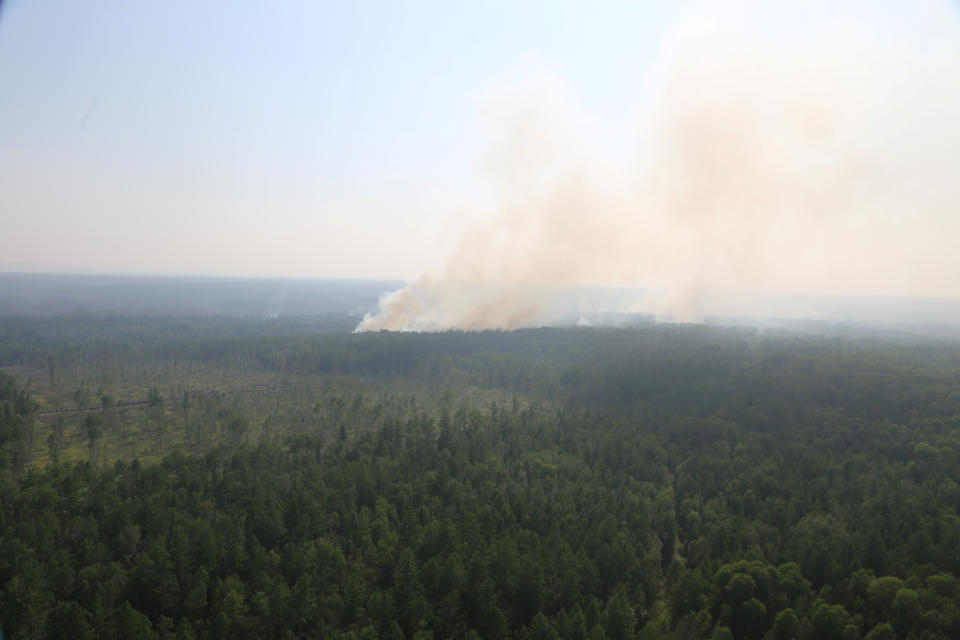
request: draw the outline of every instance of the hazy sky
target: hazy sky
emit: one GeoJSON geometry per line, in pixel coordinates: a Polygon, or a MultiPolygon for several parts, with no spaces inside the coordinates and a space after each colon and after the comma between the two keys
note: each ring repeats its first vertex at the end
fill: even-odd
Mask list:
{"type": "Polygon", "coordinates": [[[486,143],[477,104],[518,69],[541,67],[557,71],[575,90],[578,100],[603,126],[610,147],[629,147],[616,133],[642,97],[640,79],[654,61],[665,31],[683,8],[680,2],[535,2],[484,0],[457,2],[302,2],[172,1],[159,3],[100,0],[91,2],[7,0],[0,17],[0,270],[411,278],[442,263],[467,221],[484,215],[494,197],[482,152],[486,143]]]}
{"type": "Polygon", "coordinates": [[[552,322],[554,291],[580,285],[616,285],[643,291],[641,300],[620,300],[613,309],[694,318],[744,311],[730,303],[749,293],[960,298],[960,182],[957,178],[960,121],[960,10],[952,0],[706,0],[608,3],[439,0],[432,2],[13,2],[0,15],[0,270],[406,279],[409,285],[385,299],[364,328],[517,327],[552,322]]]}

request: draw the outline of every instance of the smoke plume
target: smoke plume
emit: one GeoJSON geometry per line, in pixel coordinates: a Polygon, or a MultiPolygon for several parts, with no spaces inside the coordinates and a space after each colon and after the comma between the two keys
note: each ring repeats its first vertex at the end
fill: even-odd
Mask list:
{"type": "Polygon", "coordinates": [[[642,98],[633,123],[616,134],[635,143],[629,161],[621,161],[599,141],[597,119],[577,104],[576,92],[545,65],[530,65],[510,75],[480,101],[481,120],[489,130],[490,148],[484,159],[496,192],[497,209],[490,222],[468,229],[441,271],[424,275],[382,299],[378,312],[364,318],[357,330],[507,329],[548,324],[569,316],[570,292],[600,285],[627,287],[632,292],[604,310],[665,314],[681,321],[721,313],[742,313],[745,296],[752,293],[802,293],[938,297],[960,297],[960,181],[956,176],[960,141],[960,19],[951,3],[913,3],[884,14],[875,2],[785,9],[780,3],[697,4],[667,33],[656,65],[640,82],[642,98]]]}

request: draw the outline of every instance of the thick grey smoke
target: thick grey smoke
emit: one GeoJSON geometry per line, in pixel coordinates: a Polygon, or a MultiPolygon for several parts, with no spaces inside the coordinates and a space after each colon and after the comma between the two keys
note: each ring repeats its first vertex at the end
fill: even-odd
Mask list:
{"type": "Polygon", "coordinates": [[[468,230],[442,271],[423,276],[383,298],[378,312],[365,318],[357,330],[419,330],[511,328],[549,324],[570,315],[562,291],[593,285],[632,287],[636,294],[620,299],[615,308],[692,319],[705,315],[773,311],[746,308],[750,293],[798,293],[946,297],[960,297],[960,181],[956,176],[960,141],[960,17],[949,2],[914,3],[900,8],[853,2],[787,10],[775,3],[696,4],[666,37],[658,65],[644,81],[646,90],[633,127],[620,133],[637,142],[630,162],[619,162],[594,141],[596,125],[557,76],[535,68],[511,77],[483,100],[481,111],[494,132],[487,162],[496,185],[498,210],[492,222],[468,230]]]}

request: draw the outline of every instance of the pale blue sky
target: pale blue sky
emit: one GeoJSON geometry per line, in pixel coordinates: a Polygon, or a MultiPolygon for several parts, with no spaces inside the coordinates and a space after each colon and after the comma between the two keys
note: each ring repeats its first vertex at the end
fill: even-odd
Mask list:
{"type": "Polygon", "coordinates": [[[0,16],[0,213],[3,229],[0,270],[277,275],[332,277],[411,277],[440,260],[472,193],[486,189],[478,164],[477,97],[487,86],[531,58],[545,61],[577,89],[577,98],[597,118],[621,119],[681,2],[510,2],[497,0],[413,2],[297,2],[175,1],[158,3],[99,0],[92,2],[7,0],[0,16]]]}

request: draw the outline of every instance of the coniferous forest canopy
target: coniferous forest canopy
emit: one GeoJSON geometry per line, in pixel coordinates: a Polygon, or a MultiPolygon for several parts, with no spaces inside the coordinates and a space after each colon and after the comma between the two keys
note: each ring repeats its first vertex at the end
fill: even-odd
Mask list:
{"type": "Polygon", "coordinates": [[[168,314],[51,308],[29,315],[0,315],[0,627],[5,638],[545,638],[950,639],[960,635],[960,342],[901,333],[869,334],[810,326],[803,331],[637,322],[622,328],[547,328],[509,332],[352,334],[358,297],[348,292],[338,304],[278,318],[269,308],[217,315],[191,308],[168,314]]]}

